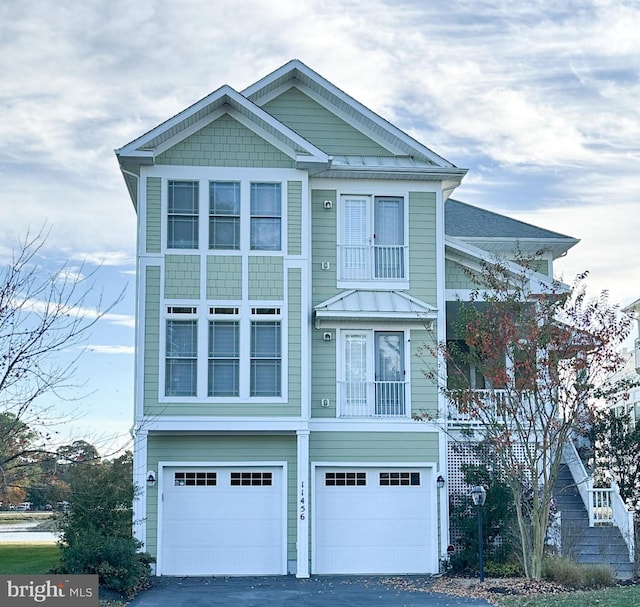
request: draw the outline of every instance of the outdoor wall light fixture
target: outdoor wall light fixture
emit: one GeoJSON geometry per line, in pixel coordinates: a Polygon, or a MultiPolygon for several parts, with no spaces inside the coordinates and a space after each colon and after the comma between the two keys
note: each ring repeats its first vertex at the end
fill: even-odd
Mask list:
{"type": "Polygon", "coordinates": [[[479,558],[479,576],[480,582],[484,582],[483,544],[482,519],[482,507],[484,506],[486,499],[486,489],[482,486],[474,486],[471,491],[472,499],[477,511],[478,526],[479,558]]]}
{"type": "Polygon", "coordinates": [[[441,475],[439,475],[436,480],[437,487],[438,489],[442,489],[443,488],[445,484],[445,480],[443,476],[441,475]]]}
{"type": "Polygon", "coordinates": [[[154,487],[156,484],[156,477],[154,471],[149,470],[151,471],[148,471],[146,480],[148,488],[149,487],[154,487]]]}

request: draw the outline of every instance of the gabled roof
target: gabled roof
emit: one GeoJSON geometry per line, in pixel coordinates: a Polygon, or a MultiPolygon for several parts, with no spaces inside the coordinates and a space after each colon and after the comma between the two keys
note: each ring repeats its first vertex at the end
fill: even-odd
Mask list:
{"type": "Polygon", "coordinates": [[[445,204],[445,234],[462,240],[469,243],[474,243],[486,250],[499,252],[518,243],[525,253],[531,246],[535,249],[546,248],[553,254],[554,258],[561,256],[570,248],[577,244],[579,240],[569,236],[538,227],[500,214],[449,198],[445,204]]]}
{"type": "Polygon", "coordinates": [[[225,113],[232,115],[298,162],[307,165],[318,164],[325,167],[329,159],[325,153],[230,87],[225,85],[133,141],[115,151],[122,166],[129,165],[153,164],[155,157],[188,136],[196,132],[225,113]]]}
{"type": "Polygon", "coordinates": [[[262,105],[291,86],[298,86],[323,105],[376,140],[381,141],[396,155],[424,160],[435,168],[457,169],[454,165],[405,133],[348,95],[297,59],[294,59],[242,91],[243,95],[258,105],[262,105]]]}
{"type": "MultiPolygon", "coordinates": [[[[497,258],[487,251],[461,239],[454,238],[450,236],[445,236],[445,254],[446,258],[468,267],[477,271],[481,270],[480,262],[495,263],[497,258]]],[[[532,293],[544,292],[555,287],[555,280],[541,273],[530,270],[526,271],[530,279],[530,287],[532,293]]],[[[514,262],[508,260],[500,259],[500,261],[508,269],[515,274],[519,274],[523,272],[523,267],[514,262]]],[[[568,289],[567,285],[560,284],[562,289],[568,289]]]]}
{"type": "Polygon", "coordinates": [[[326,320],[350,320],[373,321],[386,319],[396,321],[422,321],[435,318],[437,310],[432,306],[417,299],[403,292],[395,291],[350,290],[343,292],[338,295],[315,306],[314,311],[316,322],[326,320]]]}

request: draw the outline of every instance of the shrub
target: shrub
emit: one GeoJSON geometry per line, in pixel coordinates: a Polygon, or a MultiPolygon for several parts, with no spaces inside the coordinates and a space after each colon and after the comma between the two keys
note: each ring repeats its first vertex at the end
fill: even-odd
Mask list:
{"type": "Polygon", "coordinates": [[[131,597],[138,590],[147,584],[150,573],[150,563],[154,561],[147,552],[139,552],[141,543],[133,537],[125,538],[119,537],[107,538],[89,532],[72,546],[62,546],[62,569],[68,574],[98,574],[100,585],[131,597]]]}
{"type": "Polygon", "coordinates": [[[605,587],[611,586],[615,584],[615,577],[610,567],[605,565],[585,565],[577,563],[571,559],[556,557],[546,558],[543,563],[542,574],[544,579],[555,582],[572,589],[587,589],[605,587]]]}

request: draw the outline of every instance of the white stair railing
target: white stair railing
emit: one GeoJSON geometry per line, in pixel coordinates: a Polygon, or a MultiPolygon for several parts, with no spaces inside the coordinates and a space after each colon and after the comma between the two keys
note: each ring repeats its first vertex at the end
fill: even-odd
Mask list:
{"type": "Polygon", "coordinates": [[[612,481],[610,488],[594,488],[592,479],[588,474],[571,440],[565,446],[563,452],[563,461],[568,467],[587,511],[589,518],[589,526],[593,527],[597,525],[615,525],[619,529],[628,548],[630,563],[635,561],[635,543],[633,513],[628,510],[619,492],[616,484],[612,481]]]}

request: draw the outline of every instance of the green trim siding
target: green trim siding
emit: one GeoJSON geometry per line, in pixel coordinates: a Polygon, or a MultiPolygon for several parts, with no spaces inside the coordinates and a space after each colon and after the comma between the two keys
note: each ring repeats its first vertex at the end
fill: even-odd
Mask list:
{"type": "Polygon", "coordinates": [[[310,437],[310,462],[316,462],[398,462],[439,462],[439,435],[436,431],[421,433],[389,432],[311,432],[310,437]]]}
{"type": "Polygon", "coordinates": [[[225,256],[217,255],[215,256],[207,256],[207,274],[206,295],[207,299],[226,300],[242,300],[242,258],[239,256],[223,255],[225,256]]]}
{"type": "Polygon", "coordinates": [[[311,195],[312,205],[312,305],[316,305],[329,298],[335,296],[338,292],[336,285],[337,277],[337,194],[336,190],[313,190],[311,195]],[[332,209],[325,209],[322,203],[326,200],[330,200],[333,204],[332,209]],[[327,270],[321,270],[321,263],[327,261],[331,268],[327,270]]]}
{"type": "MultiPolygon", "coordinates": [[[[323,336],[324,330],[318,330],[312,329],[312,336],[312,377],[311,418],[336,418],[336,387],[337,383],[336,370],[336,340],[324,341],[323,336]],[[320,406],[322,399],[329,399],[329,407],[320,406]]],[[[335,338],[336,331],[331,329],[335,338]]]]}
{"type": "MultiPolygon", "coordinates": [[[[188,436],[181,435],[165,436],[155,436],[151,434],[148,439],[147,454],[147,469],[158,470],[158,462],[178,461],[197,462],[287,461],[288,466],[287,491],[287,555],[289,561],[296,559],[297,511],[297,444],[295,435],[277,436],[236,435],[232,436],[210,435],[188,436]]],[[[145,549],[157,557],[157,508],[158,492],[157,488],[147,489],[147,542],[145,549]]]]}
{"type": "Polygon", "coordinates": [[[436,194],[432,192],[409,192],[409,253],[410,275],[410,294],[421,300],[435,306],[437,302],[436,236],[436,194]]]}
{"type": "Polygon", "coordinates": [[[428,348],[435,345],[429,340],[426,329],[412,329],[410,335],[410,345],[411,403],[412,415],[419,415],[425,413],[434,418],[438,417],[438,390],[437,385],[426,377],[425,372],[437,368],[437,360],[429,353],[428,348]]]}
{"type": "Polygon", "coordinates": [[[264,105],[264,109],[283,123],[329,155],[393,156],[392,153],[334,114],[296,88],[292,87],[276,98],[264,105]]]}
{"type": "Polygon", "coordinates": [[[288,313],[288,400],[291,406],[297,406],[295,415],[301,415],[301,401],[302,397],[301,380],[302,368],[301,364],[302,358],[302,348],[301,344],[302,326],[302,269],[288,269],[288,303],[287,307],[288,313]]]}
{"type": "Polygon", "coordinates": [[[230,116],[226,114],[196,133],[188,137],[157,157],[156,164],[163,165],[241,167],[288,168],[295,168],[295,161],[230,116]]]}
{"type": "Polygon", "coordinates": [[[200,299],[200,255],[165,255],[165,261],[164,284],[164,297],[168,299],[200,299]]]}
{"type": "Polygon", "coordinates": [[[148,177],[146,183],[147,183],[146,194],[146,253],[159,253],[161,250],[161,188],[162,179],[155,177],[148,177]]]}
{"type": "Polygon", "coordinates": [[[288,253],[290,255],[301,255],[302,249],[302,182],[298,181],[289,181],[287,184],[287,199],[288,253]]]}
{"type": "Polygon", "coordinates": [[[445,289],[453,289],[468,290],[477,288],[477,284],[472,281],[465,271],[462,265],[452,260],[446,259],[445,262],[445,289]]]}
{"type": "Polygon", "coordinates": [[[145,276],[145,302],[144,325],[144,409],[146,413],[151,404],[157,404],[158,400],[159,372],[160,313],[160,292],[161,288],[160,267],[154,266],[147,266],[145,276]]]}
{"type": "Polygon", "coordinates": [[[284,300],[284,261],[282,257],[270,256],[250,256],[248,260],[249,296],[249,300],[284,300]]]}

